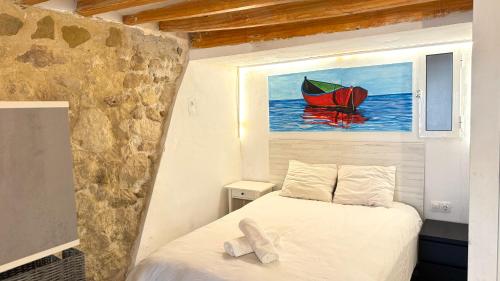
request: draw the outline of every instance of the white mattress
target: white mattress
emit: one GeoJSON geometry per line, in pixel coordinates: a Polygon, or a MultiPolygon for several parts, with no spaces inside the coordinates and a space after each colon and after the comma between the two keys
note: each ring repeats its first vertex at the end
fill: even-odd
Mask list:
{"type": "Polygon", "coordinates": [[[422,222],[416,210],[408,205],[396,202],[392,208],[341,205],[330,203],[282,197],[273,192],[222,218],[189,234],[171,242],[140,263],[129,276],[128,281],[263,281],[267,280],[280,281],[328,280],[343,281],[409,281],[416,263],[417,247],[417,238],[422,222]],[[238,228],[238,222],[245,217],[254,218],[265,231],[277,231],[281,236],[281,243],[279,247],[280,261],[266,265],[261,264],[253,253],[239,258],[234,258],[224,253],[223,242],[243,235],[238,228]]]}

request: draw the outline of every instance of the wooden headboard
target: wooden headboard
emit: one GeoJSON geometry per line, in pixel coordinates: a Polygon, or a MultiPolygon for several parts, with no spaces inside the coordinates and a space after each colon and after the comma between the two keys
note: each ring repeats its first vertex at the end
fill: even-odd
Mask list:
{"type": "Polygon", "coordinates": [[[333,163],[338,164],[394,166],[397,166],[396,182],[395,201],[403,202],[416,208],[423,217],[425,166],[425,147],[423,143],[407,142],[344,142],[325,140],[291,140],[275,139],[270,141],[269,148],[270,180],[280,188],[287,172],[289,160],[297,160],[312,163],[333,163]]]}

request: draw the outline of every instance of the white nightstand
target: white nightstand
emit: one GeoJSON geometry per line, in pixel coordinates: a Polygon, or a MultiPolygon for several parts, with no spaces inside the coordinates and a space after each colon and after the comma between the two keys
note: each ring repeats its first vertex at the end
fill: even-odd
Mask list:
{"type": "Polygon", "coordinates": [[[228,191],[228,198],[229,212],[233,212],[233,199],[243,200],[249,202],[247,201],[252,201],[272,191],[275,184],[266,182],[248,181],[238,181],[225,186],[228,191]]]}

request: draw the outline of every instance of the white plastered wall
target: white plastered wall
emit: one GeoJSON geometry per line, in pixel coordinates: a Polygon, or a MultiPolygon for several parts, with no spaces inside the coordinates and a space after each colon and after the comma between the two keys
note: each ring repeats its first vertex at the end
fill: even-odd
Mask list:
{"type": "Polygon", "coordinates": [[[138,262],[168,242],[199,227],[219,218],[227,213],[227,197],[223,186],[229,183],[240,179],[240,157],[237,115],[237,70],[233,67],[190,61],[178,93],[158,173],[139,244],[136,262],[138,262]]]}

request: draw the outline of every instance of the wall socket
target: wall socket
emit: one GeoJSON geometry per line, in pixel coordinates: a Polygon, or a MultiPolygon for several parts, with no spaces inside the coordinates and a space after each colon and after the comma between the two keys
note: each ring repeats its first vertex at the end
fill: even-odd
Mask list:
{"type": "Polygon", "coordinates": [[[451,212],[451,202],[447,201],[431,201],[431,205],[432,211],[437,212],[447,213],[451,212]]]}

